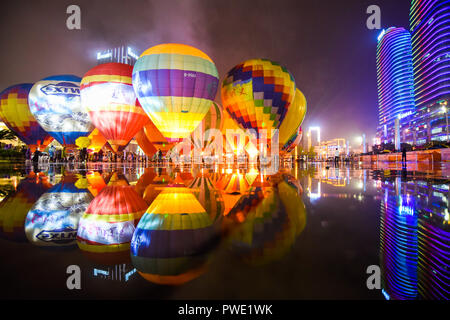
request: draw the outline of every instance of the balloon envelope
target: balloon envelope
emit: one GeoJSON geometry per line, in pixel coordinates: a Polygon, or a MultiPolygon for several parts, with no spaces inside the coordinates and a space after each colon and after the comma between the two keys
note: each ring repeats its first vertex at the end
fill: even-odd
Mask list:
{"type": "Polygon", "coordinates": [[[81,101],[82,107],[87,109],[91,120],[94,125],[107,140],[115,152],[117,152],[125,147],[138,131],[148,122],[148,118],[144,111],[137,101],[131,82],[132,66],[120,63],[107,63],[96,66],[85,74],[81,82],[81,101]]]}
{"type": "Polygon", "coordinates": [[[296,88],[294,79],[286,68],[275,62],[265,59],[250,59],[236,66],[230,70],[222,84],[221,94],[223,106],[230,114],[233,119],[244,129],[254,129],[258,138],[260,138],[260,129],[267,129],[267,139],[270,139],[272,134],[271,129],[278,129],[283,121],[290,106],[294,98],[296,88]]]}
{"type": "Polygon", "coordinates": [[[28,145],[33,153],[38,148],[43,150],[53,139],[39,124],[30,111],[28,103],[28,99],[29,93],[33,85],[31,84],[20,84],[9,87],[0,93],[0,116],[6,126],[18,136],[21,141],[28,145]]]}
{"type": "Polygon", "coordinates": [[[301,138],[301,131],[300,127],[305,117],[307,108],[306,98],[300,90],[296,88],[295,98],[288,111],[284,120],[279,129],[279,136],[280,150],[283,151],[288,152],[292,151],[295,146],[300,142],[301,138]]]}
{"type": "Polygon", "coordinates": [[[214,63],[205,53],[191,46],[180,44],[162,44],[150,48],[144,51],[136,63],[133,70],[133,85],[140,102],[148,115],[161,133],[171,142],[180,141],[194,131],[207,113],[216,94],[219,79],[217,69],[214,63]]]}
{"type": "Polygon", "coordinates": [[[89,118],[86,108],[82,107],[80,99],[80,84],[81,78],[73,75],[56,75],[41,80],[35,83],[31,89],[29,96],[29,106],[31,112],[42,127],[45,130],[62,145],[67,145],[74,146],[77,138],[87,136],[93,130],[93,126],[89,118]]]}

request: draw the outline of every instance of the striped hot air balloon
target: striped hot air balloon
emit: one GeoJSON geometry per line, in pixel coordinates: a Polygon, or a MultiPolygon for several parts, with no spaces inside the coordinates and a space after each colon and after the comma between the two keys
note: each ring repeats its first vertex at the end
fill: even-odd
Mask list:
{"type": "Polygon", "coordinates": [[[86,73],[82,79],[80,88],[81,92],[81,103],[83,108],[87,108],[91,121],[100,132],[107,140],[115,152],[120,152],[130,141],[139,130],[148,122],[148,118],[144,111],[137,101],[132,85],[131,79],[133,67],[122,63],[107,63],[96,66],[86,73]]]}
{"type": "Polygon", "coordinates": [[[79,224],[77,236],[77,242],[79,247],[88,258],[92,260],[106,265],[129,262],[129,256],[130,242],[137,223],[146,210],[148,206],[145,202],[128,183],[124,178],[120,178],[115,172],[111,177],[107,186],[103,188],[91,203],[81,218],[79,224]]]}
{"type": "Polygon", "coordinates": [[[261,129],[267,130],[267,139],[270,140],[272,136],[272,129],[279,129],[294,99],[295,91],[296,87],[294,79],[286,68],[275,62],[265,59],[251,59],[237,65],[230,70],[222,84],[221,94],[223,106],[230,114],[233,119],[238,123],[241,128],[254,130],[257,138],[261,139],[261,129]]]}
{"type": "Polygon", "coordinates": [[[210,179],[205,175],[199,174],[192,180],[188,186],[191,189],[198,200],[213,221],[219,220],[223,215],[225,207],[223,199],[220,191],[215,188],[210,179]]]}
{"type": "Polygon", "coordinates": [[[144,279],[154,283],[168,285],[180,285],[196,278],[205,272],[212,247],[216,245],[215,238],[215,231],[210,218],[189,188],[179,185],[171,185],[163,190],[153,202],[138,224],[131,243],[131,257],[132,263],[144,279]]]}
{"type": "Polygon", "coordinates": [[[133,70],[133,85],[140,102],[152,121],[161,133],[171,142],[179,142],[190,135],[196,128],[207,113],[216,94],[219,79],[217,69],[211,58],[201,51],[191,46],[180,44],[162,44],[150,48],[144,51],[136,63],[133,70]]]}
{"type": "Polygon", "coordinates": [[[36,149],[43,150],[53,139],[38,123],[30,111],[28,103],[28,96],[33,84],[26,83],[12,86],[4,90],[0,94],[0,117],[7,127],[17,135],[21,141],[28,145],[33,153],[36,149]]]}

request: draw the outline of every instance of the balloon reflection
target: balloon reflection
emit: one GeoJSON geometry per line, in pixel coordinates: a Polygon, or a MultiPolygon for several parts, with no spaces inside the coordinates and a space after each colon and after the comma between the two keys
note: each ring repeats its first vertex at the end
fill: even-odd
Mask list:
{"type": "Polygon", "coordinates": [[[7,196],[0,204],[0,237],[15,241],[27,241],[24,228],[25,219],[29,211],[42,194],[52,187],[48,180],[48,177],[41,173],[30,172],[26,178],[19,183],[15,192],[7,196]]]}
{"type": "Polygon", "coordinates": [[[147,204],[137,193],[132,186],[129,186],[127,181],[114,173],[111,177],[107,186],[102,189],[98,195],[91,203],[81,218],[79,224],[77,239],[78,246],[87,257],[92,260],[106,265],[122,263],[129,261],[129,251],[131,238],[135,229],[135,225],[147,208],[147,204]]]}
{"type": "Polygon", "coordinates": [[[62,178],[61,182],[54,186],[40,197],[28,213],[25,222],[25,230],[28,240],[33,244],[39,246],[45,246],[62,247],[71,246],[76,244],[76,236],[79,220],[93,198],[87,187],[88,183],[85,177],[74,175],[76,174],[67,174],[62,178]]]}
{"type": "Polygon", "coordinates": [[[292,177],[281,175],[277,175],[258,181],[257,179],[248,192],[225,217],[225,223],[229,225],[225,230],[229,232],[228,239],[232,251],[246,263],[253,265],[263,265],[280,259],[290,251],[297,237],[303,230],[306,224],[306,209],[300,195],[299,186],[292,183],[292,177]]]}
{"type": "Polygon", "coordinates": [[[139,223],[133,236],[131,247],[131,259],[133,264],[144,279],[158,284],[171,285],[179,285],[195,279],[206,271],[209,256],[215,237],[215,230],[211,218],[194,195],[191,190],[178,183],[167,187],[156,197],[139,223]]]}

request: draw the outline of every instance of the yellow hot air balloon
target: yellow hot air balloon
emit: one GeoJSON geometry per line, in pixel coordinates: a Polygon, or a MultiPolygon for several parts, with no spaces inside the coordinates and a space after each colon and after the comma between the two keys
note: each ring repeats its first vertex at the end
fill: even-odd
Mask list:
{"type": "Polygon", "coordinates": [[[289,150],[294,142],[298,136],[300,127],[305,117],[307,109],[307,104],[306,99],[302,92],[298,89],[296,89],[294,100],[286,114],[285,118],[281,125],[279,129],[279,137],[280,151],[285,151],[289,150]]]}
{"type": "Polygon", "coordinates": [[[132,80],[135,91],[142,106],[160,132],[171,142],[179,142],[193,132],[208,112],[216,94],[219,80],[217,68],[211,58],[198,49],[184,44],[162,44],[150,48],[144,51],[134,66],[132,80]]]}

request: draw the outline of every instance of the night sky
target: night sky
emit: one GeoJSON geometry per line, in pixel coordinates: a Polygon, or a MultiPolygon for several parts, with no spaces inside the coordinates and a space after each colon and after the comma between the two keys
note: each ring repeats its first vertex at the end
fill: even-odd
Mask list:
{"type": "MultiPolygon", "coordinates": [[[[408,28],[409,0],[253,0],[163,0],[156,1],[134,0],[69,0],[37,0],[21,1],[1,1],[0,8],[1,71],[0,78],[0,90],[17,83],[34,82],[53,74],[73,74],[81,76],[96,64],[96,52],[102,50],[128,44],[139,54],[147,48],[161,43],[176,42],[195,46],[209,55],[217,66],[222,81],[228,70],[242,61],[253,58],[267,58],[279,62],[287,67],[294,77],[298,88],[305,94],[308,104],[308,110],[303,128],[314,125],[322,126],[322,137],[327,139],[339,137],[352,138],[365,132],[369,139],[374,136],[377,124],[376,53],[378,30],[367,30],[366,25],[366,8],[373,4],[380,6],[382,27],[399,26],[408,28]],[[81,7],[81,30],[67,30],[66,25],[66,7],[72,3],[81,7]]],[[[220,103],[220,90],[215,98],[220,103]]]]}

